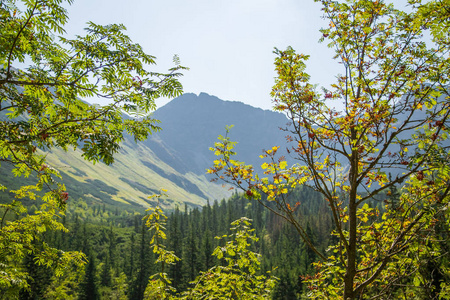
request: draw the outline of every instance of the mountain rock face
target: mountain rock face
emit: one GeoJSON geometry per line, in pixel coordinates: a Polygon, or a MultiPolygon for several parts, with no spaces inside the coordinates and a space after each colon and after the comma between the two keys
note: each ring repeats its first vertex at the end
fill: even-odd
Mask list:
{"type": "Polygon", "coordinates": [[[212,162],[215,158],[213,152],[209,150],[217,140],[218,136],[226,134],[225,126],[234,125],[229,134],[230,140],[238,142],[235,149],[237,153],[236,158],[248,164],[258,166],[263,163],[259,157],[264,149],[268,149],[274,146],[282,146],[286,144],[284,134],[279,128],[284,127],[288,121],[283,114],[252,107],[241,102],[223,101],[216,97],[201,92],[201,95],[189,94],[184,94],[159,109],[154,113],[154,117],[160,121],[163,129],[145,143],[156,151],[154,143],[159,140],[163,141],[166,146],[175,151],[175,154],[184,164],[172,164],[172,158],[160,153],[159,157],[167,163],[173,165],[180,173],[193,172],[199,175],[204,174],[207,168],[212,166],[212,162]]]}
{"type": "MultiPolygon", "coordinates": [[[[126,139],[115,157],[115,163],[110,166],[100,163],[94,164],[84,160],[78,150],[65,152],[59,149],[54,149],[46,154],[48,163],[61,172],[70,197],[81,198],[89,202],[138,209],[152,205],[152,200],[147,197],[158,192],[163,188],[168,190],[168,198],[162,202],[168,208],[186,204],[191,207],[203,205],[208,200],[221,199],[230,195],[230,191],[220,184],[212,183],[206,176],[206,169],[213,165],[214,155],[209,149],[217,140],[218,135],[225,135],[225,125],[234,125],[229,135],[232,140],[238,142],[236,159],[258,166],[263,162],[259,157],[264,149],[285,145],[284,133],[278,127],[284,127],[289,120],[282,114],[255,108],[239,102],[224,101],[202,92],[200,95],[184,94],[155,111],[154,118],[160,120],[161,131],[152,135],[147,141],[135,143],[132,139],[126,139]]],[[[8,186],[25,184],[22,178],[13,178],[9,167],[2,164],[0,168],[0,175],[8,186]]]]}

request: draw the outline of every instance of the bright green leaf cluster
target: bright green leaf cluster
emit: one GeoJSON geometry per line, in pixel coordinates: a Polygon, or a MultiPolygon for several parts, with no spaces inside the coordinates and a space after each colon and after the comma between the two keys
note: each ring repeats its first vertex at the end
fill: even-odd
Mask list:
{"type": "Polygon", "coordinates": [[[59,173],[45,162],[45,152],[57,146],[63,149],[80,148],[86,160],[111,164],[126,134],[131,135],[136,141],[145,139],[153,132],[158,131],[157,121],[151,118],[150,114],[155,108],[155,99],[162,96],[173,97],[181,94],[182,88],[178,78],[182,69],[178,57],[174,59],[175,66],[164,73],[157,73],[147,69],[155,63],[155,57],[147,54],[124,33],[126,27],[114,24],[106,26],[88,23],[85,36],[79,35],[72,39],[64,36],[64,27],[68,20],[68,14],[62,3],[72,4],[72,0],[23,0],[4,0],[0,4],[0,167],[12,166],[12,174],[17,177],[36,177],[34,183],[15,190],[0,184],[1,189],[10,193],[10,198],[0,205],[0,264],[0,289],[10,297],[19,289],[28,287],[26,272],[21,269],[21,261],[26,253],[36,255],[36,262],[56,269],[56,276],[63,274],[58,270],[75,261],[80,267],[86,259],[81,253],[60,252],[43,243],[42,234],[48,230],[66,230],[59,222],[69,198],[64,185],[56,182],[59,173]],[[30,214],[22,203],[24,199],[36,200],[43,203],[34,214],[30,214]],[[106,106],[90,105],[82,99],[103,100],[106,106]]]}
{"type": "Polygon", "coordinates": [[[231,223],[233,233],[229,236],[216,237],[219,239],[232,238],[223,247],[219,246],[214,250],[213,255],[225,262],[225,266],[216,266],[203,273],[192,283],[194,287],[188,290],[182,299],[268,299],[276,281],[274,277],[255,274],[259,269],[260,264],[259,259],[260,255],[250,250],[251,242],[256,242],[257,238],[251,233],[255,230],[250,228],[251,224],[249,219],[244,217],[231,223]]]}
{"type": "MultiPolygon", "coordinates": [[[[275,158],[278,146],[269,150],[261,157],[269,160],[261,165],[266,177],[260,178],[251,167],[232,159],[232,142],[225,138],[215,146],[215,153],[219,158],[208,172],[244,191],[248,198],[256,199],[272,211],[292,224],[306,243],[321,259],[318,273],[310,278],[311,290],[309,297],[337,299],[388,298],[403,295],[406,299],[431,290],[437,298],[441,290],[440,284],[426,279],[422,269],[427,265],[426,258],[437,262],[445,253],[441,240],[450,230],[448,219],[450,192],[450,174],[448,140],[450,128],[450,25],[448,17],[450,1],[409,0],[406,8],[397,8],[395,3],[379,0],[349,0],[345,1],[317,0],[321,4],[328,26],[322,30],[322,41],[327,40],[335,52],[334,58],[342,65],[342,74],[336,74],[336,82],[319,92],[315,85],[309,82],[310,76],[305,72],[308,55],[298,54],[290,47],[285,50],[275,49],[275,70],[277,74],[272,92],[274,109],[285,113],[291,122],[285,129],[288,142],[287,151],[298,163],[288,168],[283,157],[275,158]],[[331,256],[318,250],[305,233],[304,222],[289,198],[289,191],[299,184],[309,186],[321,194],[328,202],[333,218],[337,243],[330,248],[331,256]],[[266,204],[259,195],[264,194],[276,205],[266,204]],[[391,193],[400,186],[404,186],[398,198],[391,193]],[[432,41],[424,39],[424,35],[429,35],[432,41]]],[[[448,260],[440,260],[439,274],[447,274],[449,265],[448,260]]]]}

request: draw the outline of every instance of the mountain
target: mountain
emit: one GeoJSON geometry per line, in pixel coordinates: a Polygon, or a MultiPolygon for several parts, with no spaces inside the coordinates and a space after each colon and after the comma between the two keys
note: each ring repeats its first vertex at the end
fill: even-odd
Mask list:
{"type": "MultiPolygon", "coordinates": [[[[93,164],[83,159],[79,150],[65,152],[58,148],[46,153],[48,163],[60,171],[70,196],[76,199],[81,198],[89,203],[102,204],[124,208],[131,207],[139,210],[151,204],[153,200],[147,198],[163,188],[168,190],[168,199],[163,200],[163,206],[170,207],[181,206],[185,203],[192,207],[203,205],[208,200],[220,199],[229,196],[231,192],[220,184],[211,183],[205,174],[207,168],[211,166],[215,157],[209,149],[217,140],[219,134],[225,135],[225,125],[235,125],[229,135],[232,140],[239,142],[236,148],[238,159],[259,166],[262,162],[258,157],[263,149],[267,149],[275,145],[285,145],[284,133],[277,128],[284,126],[289,120],[282,114],[256,108],[239,102],[225,101],[201,92],[200,95],[186,94],[174,99],[154,112],[154,118],[161,120],[162,131],[154,134],[147,140],[136,144],[131,138],[126,138],[115,158],[115,163],[109,167],[101,163],[93,164]]],[[[4,185],[24,184],[22,179],[13,178],[9,167],[2,164],[0,171],[4,185]]]]}
{"type": "Polygon", "coordinates": [[[204,174],[206,169],[211,166],[215,156],[209,149],[217,140],[217,136],[226,134],[225,126],[234,125],[229,134],[232,141],[239,142],[236,147],[237,159],[253,165],[258,165],[262,163],[259,157],[264,149],[269,149],[274,145],[285,145],[285,137],[278,127],[284,127],[288,121],[283,114],[257,108],[239,102],[225,101],[202,92],[200,95],[186,94],[173,100],[155,112],[154,117],[161,121],[161,126],[163,130],[144,143],[158,152],[160,158],[165,162],[176,167],[177,171],[184,173],[189,171],[199,175],[204,174]],[[179,164],[156,149],[155,145],[156,141],[163,141],[165,145],[176,151],[176,155],[183,163],[179,164]]]}

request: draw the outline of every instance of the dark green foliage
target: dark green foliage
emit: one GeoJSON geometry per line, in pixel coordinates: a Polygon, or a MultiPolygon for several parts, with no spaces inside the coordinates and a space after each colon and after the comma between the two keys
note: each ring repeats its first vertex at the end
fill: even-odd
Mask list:
{"type": "MultiPolygon", "coordinates": [[[[174,251],[174,254],[178,257],[182,257],[183,250],[182,243],[182,232],[181,225],[180,212],[177,207],[174,212],[170,215],[169,219],[168,230],[169,230],[168,235],[169,239],[168,244],[168,248],[174,251]]],[[[182,270],[183,262],[182,260],[175,263],[174,265],[170,266],[168,273],[173,282],[172,286],[176,289],[179,289],[179,285],[183,282],[183,276],[182,270]]]]}
{"type": "Polygon", "coordinates": [[[135,232],[132,232],[130,237],[129,246],[129,250],[126,256],[126,260],[124,264],[125,273],[128,278],[133,278],[134,276],[136,265],[137,256],[136,253],[137,248],[136,241],[136,236],[135,232]]]}
{"type": "Polygon", "coordinates": [[[231,223],[230,234],[215,238],[220,240],[224,240],[224,246],[217,246],[212,254],[221,261],[225,261],[223,265],[216,265],[205,272],[201,272],[193,283],[193,287],[188,289],[184,294],[186,299],[259,299],[263,300],[268,298],[274,286],[276,279],[271,274],[258,275],[257,273],[260,269],[259,254],[251,250],[251,246],[259,240],[254,234],[254,229],[251,228],[251,220],[245,217],[241,218],[231,223]]]}
{"type": "Polygon", "coordinates": [[[149,277],[152,273],[154,269],[152,263],[154,261],[153,254],[150,250],[149,245],[149,240],[148,231],[143,222],[142,225],[139,240],[139,252],[136,274],[135,278],[131,278],[130,290],[129,291],[130,299],[134,299],[139,300],[143,299],[146,286],[147,286],[149,277]]]}
{"type": "Polygon", "coordinates": [[[101,274],[101,285],[103,286],[110,287],[112,284],[112,278],[110,256],[111,255],[107,254],[104,259],[104,263],[102,267],[101,274]]]}
{"type": "MultiPolygon", "coordinates": [[[[283,219],[267,211],[257,202],[250,202],[241,195],[235,194],[231,199],[204,206],[201,210],[195,209],[184,211],[177,209],[170,213],[166,226],[167,239],[163,244],[182,260],[166,267],[166,272],[176,290],[181,293],[193,286],[188,283],[195,279],[201,271],[205,271],[217,265],[225,266],[226,262],[211,255],[216,246],[225,246],[224,242],[212,237],[229,234],[228,220],[239,215],[253,219],[252,226],[259,241],[250,245],[249,250],[261,254],[260,275],[277,268],[271,273],[280,279],[273,292],[272,299],[299,299],[309,291],[303,280],[317,271],[310,264],[318,259],[315,253],[301,241],[293,227],[283,219]]],[[[96,224],[85,222],[77,214],[66,220],[66,225],[70,230],[69,234],[57,233],[48,236],[49,241],[60,244],[63,249],[92,249],[89,254],[94,256],[98,281],[95,281],[97,288],[101,290],[103,296],[113,295],[118,287],[114,284],[123,271],[127,285],[126,296],[130,299],[142,299],[151,274],[159,272],[158,265],[154,263],[156,258],[150,247],[150,235],[142,220],[142,215],[130,216],[126,223],[119,222],[114,225],[106,225],[98,219],[96,224]],[[118,227],[119,224],[129,224],[129,227],[118,227]]],[[[291,192],[296,202],[300,202],[295,211],[296,216],[302,221],[309,237],[316,247],[324,250],[333,238],[330,234],[332,228],[331,215],[326,212],[326,202],[310,189],[299,189],[291,192]],[[313,234],[309,227],[314,227],[320,229],[313,234]]],[[[445,256],[433,257],[430,252],[427,263],[421,271],[423,282],[422,290],[431,295],[439,291],[440,284],[449,280],[444,267],[450,263],[445,256]]],[[[437,228],[432,237],[440,241],[443,252],[449,252],[449,232],[437,228]]],[[[111,216],[111,221],[115,220],[114,213],[100,206],[95,210],[111,216]]],[[[81,286],[87,289],[86,280],[81,286]]],[[[86,277],[89,272],[86,266],[86,277]]],[[[408,284],[407,280],[400,284],[408,284]]]]}
{"type": "Polygon", "coordinates": [[[45,266],[39,265],[35,260],[35,256],[32,254],[27,254],[24,259],[24,266],[29,276],[28,280],[30,288],[29,290],[21,290],[19,297],[20,300],[26,300],[41,299],[44,295],[46,288],[50,284],[50,280],[53,274],[52,270],[45,266]]]}
{"type": "MultiPolygon", "coordinates": [[[[167,239],[162,243],[182,259],[167,267],[165,271],[178,292],[186,291],[191,286],[189,282],[195,279],[202,272],[218,265],[226,266],[226,262],[211,255],[217,246],[225,246],[225,242],[213,238],[221,235],[230,234],[228,221],[245,216],[253,220],[252,227],[259,241],[250,245],[249,250],[261,254],[260,275],[275,268],[272,274],[280,278],[272,299],[287,299],[285,295],[298,297],[304,292],[301,277],[312,274],[313,270],[311,264],[316,258],[315,254],[302,243],[292,227],[281,218],[270,213],[257,202],[250,202],[241,195],[235,194],[227,201],[213,201],[212,206],[208,204],[201,209],[190,209],[186,206],[187,211],[181,211],[177,208],[169,214],[166,226],[167,239]]],[[[114,209],[107,206],[90,207],[79,199],[76,211],[63,221],[70,231],[66,233],[56,232],[48,236],[49,243],[55,243],[65,250],[82,250],[90,255],[90,266],[86,266],[84,280],[78,290],[95,289],[100,290],[102,297],[109,297],[114,294],[119,294],[115,283],[122,272],[126,283],[126,297],[133,300],[143,299],[150,275],[158,271],[154,253],[150,248],[150,234],[142,220],[142,215],[130,215],[126,217],[115,216],[114,209]],[[88,276],[95,279],[90,286],[87,280],[88,276]],[[100,216],[108,216],[109,225],[100,216]]],[[[305,227],[319,226],[320,230],[314,236],[307,230],[315,244],[320,248],[325,248],[329,240],[329,233],[331,229],[330,215],[324,212],[325,202],[310,189],[291,191],[300,204],[295,212],[305,223],[305,227]]]]}
{"type": "Polygon", "coordinates": [[[296,299],[296,296],[294,288],[292,285],[291,278],[289,278],[286,274],[282,274],[279,279],[275,288],[272,295],[273,299],[282,300],[287,300],[296,299]]]}
{"type": "Polygon", "coordinates": [[[193,216],[188,220],[187,232],[183,240],[182,263],[183,261],[182,269],[182,273],[184,276],[183,280],[187,283],[193,281],[197,276],[201,266],[200,260],[200,256],[199,247],[201,244],[201,238],[199,235],[198,226],[199,224],[193,220],[198,220],[199,210],[193,210],[189,216],[193,216]]]}
{"type": "MultiPolygon", "coordinates": [[[[246,216],[252,219],[256,235],[259,239],[258,243],[250,246],[252,250],[262,255],[260,275],[277,267],[273,274],[279,277],[283,276],[282,281],[277,285],[283,285],[279,290],[284,289],[284,293],[288,295],[301,295],[303,288],[301,277],[314,273],[311,263],[316,260],[315,253],[308,248],[300,239],[293,228],[282,219],[268,212],[258,202],[250,202],[242,196],[236,194],[229,200],[220,202],[215,201],[212,206],[205,205],[201,212],[194,209],[189,214],[176,211],[169,216],[168,237],[168,243],[178,256],[181,252],[183,260],[170,267],[169,274],[173,284],[179,292],[189,286],[188,281],[197,271],[206,271],[212,266],[220,264],[224,266],[224,262],[208,255],[216,246],[225,246],[212,237],[229,233],[228,220],[242,216],[246,216]],[[178,232],[173,226],[180,228],[178,232]]],[[[321,226],[320,235],[314,236],[308,231],[312,239],[319,247],[325,249],[328,243],[331,229],[331,216],[323,211],[327,204],[310,189],[292,191],[301,204],[296,212],[304,221],[307,229],[311,223],[321,226]]],[[[274,299],[278,299],[276,295],[281,295],[274,293],[274,299]]]]}
{"type": "Polygon", "coordinates": [[[89,261],[86,266],[84,279],[80,286],[79,300],[96,300],[100,299],[98,288],[98,284],[96,274],[96,260],[94,256],[93,256],[91,252],[88,256],[89,261]]]}

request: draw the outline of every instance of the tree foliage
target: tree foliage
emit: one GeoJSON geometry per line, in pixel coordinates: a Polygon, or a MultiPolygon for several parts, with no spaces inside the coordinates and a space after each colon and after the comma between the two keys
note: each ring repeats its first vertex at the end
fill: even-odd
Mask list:
{"type": "Polygon", "coordinates": [[[167,217],[163,212],[159,205],[159,201],[160,197],[165,196],[167,191],[163,189],[160,194],[150,196],[158,199],[158,204],[156,207],[147,209],[151,213],[144,217],[147,226],[151,232],[152,236],[150,243],[153,252],[157,257],[155,261],[156,264],[160,264],[161,268],[159,272],[150,276],[148,285],[145,290],[144,299],[172,299],[171,294],[175,290],[171,285],[171,281],[168,276],[167,271],[167,267],[176,263],[180,258],[175,255],[173,251],[167,249],[163,242],[167,239],[165,226],[167,217]]]}
{"type": "Polygon", "coordinates": [[[175,66],[166,73],[158,73],[148,70],[149,66],[155,64],[155,57],[147,54],[124,33],[124,25],[111,25],[105,26],[89,23],[84,36],[77,36],[73,39],[63,36],[68,16],[61,0],[39,0],[25,1],[7,0],[0,3],[0,163],[13,165],[13,176],[22,177],[36,176],[35,184],[23,185],[20,189],[12,190],[0,183],[0,189],[9,192],[10,197],[1,203],[0,242],[1,271],[0,280],[0,290],[4,292],[28,287],[26,271],[19,266],[26,253],[35,255],[35,263],[56,268],[55,275],[61,275],[66,263],[73,260],[82,265],[85,256],[77,252],[62,252],[49,246],[41,240],[42,234],[48,230],[66,230],[58,221],[59,216],[64,213],[68,195],[63,184],[55,180],[59,175],[55,169],[45,163],[45,151],[54,147],[81,149],[85,159],[95,162],[101,161],[109,165],[125,134],[133,136],[136,141],[145,139],[151,133],[159,129],[149,114],[155,107],[155,99],[161,96],[173,97],[181,94],[181,85],[177,79],[181,66],[175,57],[175,66]],[[29,213],[22,201],[37,200],[42,204],[34,214],[29,213]],[[108,100],[105,106],[91,105],[82,100],[87,98],[108,100]]]}
{"type": "Polygon", "coordinates": [[[203,273],[191,284],[195,285],[185,293],[184,299],[268,299],[275,285],[276,279],[270,276],[258,275],[256,273],[259,269],[260,262],[259,259],[260,255],[250,250],[251,242],[259,240],[256,236],[251,233],[255,230],[250,228],[250,219],[243,217],[231,223],[233,233],[229,236],[225,235],[221,237],[215,237],[221,239],[229,237],[234,238],[226,243],[224,247],[218,246],[214,251],[212,255],[224,260],[224,266],[218,265],[203,273]]]}
{"type": "MultiPolygon", "coordinates": [[[[155,263],[161,266],[160,272],[150,276],[145,292],[144,299],[251,299],[268,299],[275,285],[275,278],[257,274],[260,268],[259,254],[250,250],[251,243],[259,240],[252,232],[250,219],[243,217],[231,223],[233,234],[215,238],[220,239],[233,238],[223,246],[217,246],[212,255],[223,261],[223,265],[217,265],[202,273],[190,284],[194,285],[181,295],[176,295],[176,289],[172,286],[172,282],[167,273],[167,268],[180,260],[173,251],[167,249],[163,242],[167,237],[165,231],[166,217],[158,204],[156,207],[147,209],[150,213],[143,218],[152,234],[150,245],[157,257],[155,263]]],[[[166,195],[163,189],[161,193],[151,196],[159,198],[166,195]]]]}
{"type": "Polygon", "coordinates": [[[291,122],[285,130],[290,144],[288,151],[299,163],[289,167],[283,157],[277,158],[278,145],[268,150],[261,156],[269,161],[262,164],[264,177],[255,173],[253,167],[232,159],[234,143],[227,136],[221,137],[212,150],[219,156],[209,172],[245,191],[248,198],[259,199],[262,193],[277,204],[277,209],[265,205],[294,225],[300,235],[322,260],[317,265],[319,272],[310,278],[311,297],[338,299],[368,299],[379,297],[397,298],[418,295],[426,288],[439,292],[444,283],[425,280],[420,271],[428,260],[449,255],[440,242],[449,230],[448,214],[450,183],[448,157],[449,90],[450,46],[448,1],[408,1],[407,10],[403,11],[383,1],[354,0],[340,1],[321,0],[328,27],[322,30],[323,38],[335,51],[335,58],[342,65],[343,73],[336,76],[337,81],[328,89],[319,90],[309,82],[309,76],[305,71],[308,55],[298,54],[290,47],[283,51],[276,49],[275,69],[278,75],[272,93],[275,110],[286,113],[291,122]],[[306,185],[321,193],[328,202],[332,213],[338,242],[324,254],[315,247],[305,229],[305,225],[294,213],[297,208],[288,201],[290,192],[296,185],[306,185]],[[396,186],[402,186],[401,194],[394,205],[389,202],[389,194],[396,186]]]}

